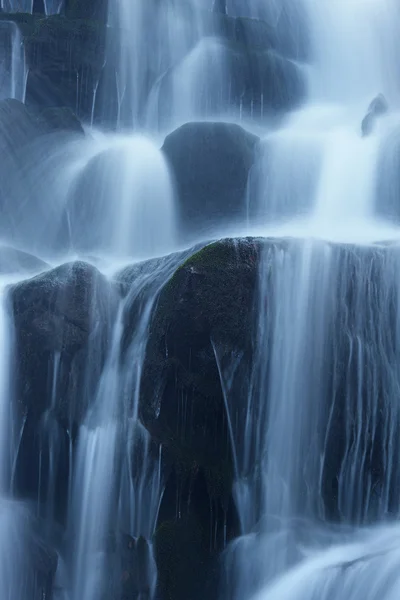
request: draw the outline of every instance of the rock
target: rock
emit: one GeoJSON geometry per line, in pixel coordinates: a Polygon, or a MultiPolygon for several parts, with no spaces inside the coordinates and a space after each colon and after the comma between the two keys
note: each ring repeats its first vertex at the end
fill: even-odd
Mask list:
{"type": "Polygon", "coordinates": [[[213,7],[213,12],[225,15],[227,14],[227,7],[226,0],[214,0],[213,7]]]}
{"type": "MultiPolygon", "coordinates": [[[[83,262],[68,263],[15,285],[11,290],[13,310],[17,335],[17,348],[20,366],[21,388],[26,391],[25,384],[30,388],[35,385],[35,377],[37,373],[46,385],[45,368],[46,359],[40,368],[34,363],[57,353],[62,353],[64,358],[72,358],[87,345],[99,322],[103,323],[106,328],[118,300],[111,285],[95,267],[83,262]]],[[[46,408],[49,398],[45,389],[31,397],[31,388],[23,403],[25,410],[41,412],[46,408]]],[[[71,407],[67,407],[65,416],[70,415],[69,411],[71,407]]],[[[107,334],[103,340],[107,343],[107,334]]]]}
{"type": "Polygon", "coordinates": [[[203,470],[211,493],[228,507],[232,474],[232,467],[224,401],[215,351],[221,352],[221,358],[232,353],[243,354],[243,365],[251,358],[249,332],[251,328],[253,296],[257,278],[258,241],[250,240],[226,240],[208,245],[183,263],[162,290],[152,320],[143,372],[140,408],[142,422],[157,442],[161,443],[175,465],[189,473],[195,465],[203,470]],[[187,409],[190,416],[187,421],[181,422],[179,414],[187,409]],[[185,408],[177,398],[182,398],[185,408]]]}
{"type": "Polygon", "coordinates": [[[213,572],[209,549],[209,533],[203,527],[199,520],[192,516],[185,516],[183,519],[167,521],[161,524],[155,534],[156,557],[158,570],[158,587],[161,598],[171,600],[185,600],[189,597],[193,600],[200,600],[205,597],[212,599],[217,597],[218,579],[213,572]]]}
{"type": "Polygon", "coordinates": [[[238,19],[245,18],[247,22],[254,21],[267,25],[269,29],[268,37],[273,48],[285,57],[291,58],[297,60],[306,61],[309,57],[309,45],[308,16],[305,7],[300,3],[295,3],[290,0],[281,0],[278,2],[263,2],[258,1],[245,4],[240,0],[228,0],[228,14],[238,19]]]}
{"type": "Polygon", "coordinates": [[[168,161],[175,180],[179,206],[180,231],[185,239],[206,233],[209,235],[212,230],[246,216],[246,190],[248,174],[253,163],[255,147],[258,142],[258,138],[237,125],[225,123],[187,123],[166,137],[162,150],[168,161]]]}
{"type": "Polygon", "coordinates": [[[17,100],[12,99],[0,100],[0,152],[9,155],[10,153],[14,156],[23,147],[30,143],[37,136],[38,132],[37,125],[25,105],[17,100]]]}
{"type": "Polygon", "coordinates": [[[33,273],[49,269],[49,265],[35,256],[17,249],[7,246],[0,246],[0,274],[17,273],[33,273]]]}
{"type": "Polygon", "coordinates": [[[107,0],[65,0],[65,13],[68,18],[72,19],[95,20],[105,24],[107,22],[108,4],[107,0]]]}
{"type": "Polygon", "coordinates": [[[84,134],[83,128],[79,120],[71,109],[67,107],[57,107],[53,108],[48,108],[41,112],[39,116],[40,123],[43,127],[44,130],[48,130],[50,132],[65,131],[80,134],[84,134]]]}
{"type": "Polygon", "coordinates": [[[117,307],[117,295],[113,287],[97,269],[86,263],[76,262],[63,265],[15,285],[10,290],[11,304],[14,316],[16,355],[19,374],[16,389],[17,404],[20,415],[25,421],[16,469],[17,487],[20,493],[29,497],[46,497],[50,468],[57,474],[55,486],[57,517],[62,518],[68,496],[67,492],[70,444],[75,438],[77,428],[85,415],[91,400],[96,398],[95,392],[110,342],[112,320],[117,307]],[[50,451],[54,461],[53,467],[46,462],[50,451]],[[53,388],[56,375],[57,387],[53,388]],[[85,368],[89,361],[90,369],[85,368]]]}
{"type": "MultiPolygon", "coordinates": [[[[152,92],[150,107],[150,113],[154,119],[158,117],[160,128],[167,128],[175,124],[172,108],[179,97],[181,111],[180,118],[187,121],[205,117],[209,119],[226,115],[232,116],[234,120],[248,119],[263,121],[266,117],[279,115],[298,106],[304,97],[305,89],[303,77],[297,65],[272,50],[266,37],[265,49],[254,49],[246,45],[246,36],[252,33],[243,28],[243,20],[235,24],[235,35],[239,36],[239,41],[232,42],[222,38],[202,38],[196,47],[158,80],[152,92]],[[190,82],[190,94],[188,94],[188,82],[190,82]]],[[[264,48],[263,38],[259,27],[255,27],[260,34],[258,38],[260,48],[264,48]]]]}
{"type": "MultiPolygon", "coordinates": [[[[160,444],[166,486],[159,511],[155,547],[161,598],[214,597],[218,587],[215,583],[215,562],[227,541],[238,535],[239,527],[232,495],[233,466],[231,441],[219,369],[224,360],[237,357],[243,370],[248,370],[252,355],[251,342],[252,306],[257,277],[258,240],[225,240],[208,245],[182,263],[161,291],[151,322],[142,379],[139,409],[141,421],[150,433],[155,444],[160,444]],[[210,540],[210,531],[216,532],[210,540]]],[[[234,419],[241,419],[243,404],[234,408],[234,419]]]]}
{"type": "Polygon", "coordinates": [[[54,15],[46,18],[36,18],[32,28],[25,36],[26,57],[29,70],[27,82],[26,101],[28,106],[43,110],[44,108],[67,107],[81,118],[90,119],[93,107],[94,91],[102,72],[105,55],[105,27],[97,21],[78,18],[70,19],[60,15],[54,15]]]}
{"type": "Polygon", "coordinates": [[[384,114],[388,111],[388,105],[386,100],[383,94],[378,94],[371,102],[368,108],[367,113],[363,119],[361,124],[361,128],[362,136],[364,137],[368,135],[372,132],[376,117],[380,116],[384,114]]]}
{"type": "Polygon", "coordinates": [[[388,104],[386,100],[386,99],[382,93],[380,93],[372,100],[368,108],[368,112],[372,112],[376,115],[381,115],[387,112],[388,110],[388,104]]]}

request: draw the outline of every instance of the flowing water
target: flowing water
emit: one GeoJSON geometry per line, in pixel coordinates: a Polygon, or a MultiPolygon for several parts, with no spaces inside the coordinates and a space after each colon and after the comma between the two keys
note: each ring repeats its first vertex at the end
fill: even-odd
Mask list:
{"type": "MultiPolygon", "coordinates": [[[[386,524],[399,515],[397,450],[399,372],[398,367],[399,244],[380,245],[381,240],[399,237],[380,206],[382,154],[397,134],[400,115],[395,78],[396,27],[400,20],[396,3],[365,0],[322,2],[304,1],[308,17],[312,67],[308,73],[308,100],[303,108],[288,117],[282,127],[265,136],[249,189],[252,202],[258,197],[257,218],[272,235],[293,236],[307,239],[285,241],[265,250],[260,266],[259,305],[255,334],[257,351],[252,373],[246,426],[245,455],[256,456],[256,461],[240,460],[235,496],[244,534],[227,550],[227,597],[267,599],[395,598],[400,590],[397,524],[386,524]],[[363,138],[360,125],[372,99],[383,92],[390,107],[387,115],[378,116],[370,135],[363,138]],[[323,241],[362,243],[359,247],[323,241]]],[[[397,176],[385,160],[387,177],[393,182],[397,176]]]]}
{"type": "MultiPolygon", "coordinates": [[[[395,0],[227,0],[228,16],[261,17],[276,31],[275,44],[308,81],[304,104],[271,126],[264,117],[263,96],[251,100],[248,113],[240,84],[237,103],[233,65],[241,65],[238,52],[221,36],[209,9],[224,4],[194,0],[116,0],[109,8],[109,32],[115,59],[117,122],[114,134],[87,128],[84,135],[48,135],[27,146],[20,157],[13,139],[6,148],[1,180],[2,241],[48,259],[32,271],[46,271],[50,265],[84,256],[101,270],[90,301],[89,340],[77,363],[71,363],[62,344],[50,355],[44,388],[50,399],[42,414],[33,447],[39,447],[39,463],[27,477],[36,493],[25,504],[15,498],[15,469],[29,433],[29,414],[12,414],[14,327],[5,280],[1,285],[0,332],[0,600],[48,600],[47,590],[38,587],[27,549],[48,544],[57,547],[56,600],[94,600],[123,593],[118,551],[136,565],[134,593],[138,600],[154,599],[157,576],[152,540],[164,487],[162,453],[141,424],[137,409],[151,315],[161,288],[191,251],[174,254],[180,235],[175,183],[161,148],[164,133],[189,120],[228,119],[245,123],[245,112],[262,136],[247,191],[253,218],[251,231],[271,238],[261,253],[255,326],[251,332],[255,356],[244,377],[240,355],[227,366],[213,341],[234,450],[234,495],[241,535],[225,549],[223,598],[242,600],[394,600],[400,593],[398,430],[400,379],[400,265],[397,155],[400,126],[397,56],[400,13],[395,0]],[[362,136],[362,123],[371,102],[379,93],[385,96],[389,111],[372,118],[370,135],[362,136]],[[63,414],[65,380],[75,393],[69,413],[63,414]],[[236,428],[235,402],[247,403],[241,431],[236,428]],[[65,494],[65,523],[60,525],[59,489],[65,494]],[[163,259],[137,265],[137,261],[163,255],[163,259]],[[75,402],[84,408],[77,420],[75,402]]],[[[21,33],[15,23],[0,22],[0,97],[25,98],[26,72],[21,33]]],[[[7,12],[33,12],[33,3],[3,0],[2,9],[7,12]]],[[[44,0],[46,14],[62,12],[64,2],[44,0]]],[[[24,281],[23,267],[13,269],[12,281],[24,281]]],[[[97,92],[93,89],[93,125],[97,92]]]]}
{"type": "MultiPolygon", "coordinates": [[[[2,10],[7,13],[15,13],[19,12],[24,13],[32,13],[34,8],[34,0],[1,0],[1,6],[2,10]]],[[[44,0],[44,4],[45,14],[48,15],[58,14],[61,13],[64,6],[64,0],[44,0]]]]}

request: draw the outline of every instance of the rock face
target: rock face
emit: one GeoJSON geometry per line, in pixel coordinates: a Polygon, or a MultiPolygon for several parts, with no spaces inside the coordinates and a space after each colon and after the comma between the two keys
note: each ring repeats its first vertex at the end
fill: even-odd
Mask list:
{"type": "Polygon", "coordinates": [[[192,236],[218,229],[222,225],[226,225],[246,216],[246,190],[248,175],[254,159],[254,151],[259,139],[237,125],[225,123],[189,123],[176,130],[166,138],[162,150],[168,160],[176,185],[179,207],[180,229],[186,239],[192,236]]]}
{"type": "Polygon", "coordinates": [[[73,19],[91,20],[106,23],[108,7],[108,0],[66,0],[65,5],[65,13],[68,18],[73,19]]]}
{"type": "MultiPolygon", "coordinates": [[[[17,465],[17,477],[20,490],[24,495],[38,497],[38,473],[40,452],[45,456],[53,440],[52,452],[58,457],[58,497],[56,501],[62,514],[68,476],[68,451],[69,439],[75,435],[76,428],[84,415],[90,401],[103,365],[109,339],[109,327],[116,308],[117,298],[115,291],[97,269],[86,263],[76,262],[58,267],[14,286],[11,292],[16,334],[15,341],[18,373],[17,400],[21,416],[26,420],[17,465]],[[56,377],[57,389],[52,388],[56,377]],[[85,368],[90,361],[90,369],[85,368]]],[[[41,484],[45,490],[48,483],[42,469],[41,484]]]]}
{"type": "MultiPolygon", "coordinates": [[[[193,120],[199,115],[210,119],[221,114],[236,119],[259,120],[278,115],[294,108],[300,103],[304,96],[305,87],[300,71],[294,62],[283,57],[270,47],[268,37],[264,37],[264,27],[257,22],[251,27],[243,20],[237,20],[234,32],[235,41],[227,40],[225,35],[200,40],[196,47],[179,62],[165,73],[157,84],[157,93],[152,108],[158,119],[158,126],[169,128],[174,116],[171,109],[178,100],[182,113],[180,117],[187,120],[193,120]],[[254,45],[249,45],[248,37],[252,36],[252,28],[255,32],[254,45]],[[191,80],[191,92],[188,97],[187,90],[187,80],[191,80]]],[[[221,22],[220,27],[225,28],[227,24],[221,22]]]]}
{"type": "Polygon", "coordinates": [[[229,432],[216,352],[221,360],[233,352],[244,355],[243,364],[250,359],[249,333],[251,329],[253,295],[256,283],[258,242],[250,239],[236,242],[232,240],[211,244],[185,261],[162,290],[152,321],[144,368],[140,410],[141,418],[154,440],[161,444],[163,455],[171,470],[161,505],[155,540],[161,597],[175,599],[213,597],[217,589],[217,558],[226,541],[237,534],[237,522],[231,494],[233,471],[229,432]],[[176,500],[178,494],[181,518],[176,519],[176,500]],[[210,531],[215,531],[215,537],[210,538],[210,531]]]}
{"type": "MultiPolygon", "coordinates": [[[[201,40],[213,36],[218,47],[214,60],[206,62],[207,76],[199,87],[196,100],[203,114],[212,114],[215,108],[251,118],[259,118],[270,113],[279,113],[295,106],[303,97],[304,87],[299,70],[286,56],[298,58],[298,53],[281,51],[282,37],[278,30],[281,20],[275,27],[261,20],[231,17],[225,14],[224,6],[217,5],[217,12],[206,11],[202,13],[202,35],[193,27],[194,17],[188,8],[182,14],[190,41],[182,54],[174,59],[177,63],[164,65],[160,73],[150,69],[147,75],[145,95],[149,99],[150,92],[162,76],[157,108],[161,125],[168,120],[174,73],[181,70],[186,57],[201,40]],[[212,79],[211,72],[221,59],[223,66],[223,78],[219,72],[212,79]],[[201,98],[205,93],[207,97],[206,105],[202,107],[201,98]]],[[[23,36],[28,70],[26,105],[37,108],[67,107],[84,120],[93,120],[111,127],[115,126],[118,110],[117,90],[115,81],[118,57],[117,36],[112,36],[110,27],[106,38],[106,1],[97,2],[78,0],[68,0],[64,15],[54,15],[46,18],[42,15],[0,13],[0,20],[16,22],[23,36]]],[[[147,109],[145,100],[143,104],[143,118],[147,109]]],[[[158,35],[156,28],[149,37],[158,35]]]]}

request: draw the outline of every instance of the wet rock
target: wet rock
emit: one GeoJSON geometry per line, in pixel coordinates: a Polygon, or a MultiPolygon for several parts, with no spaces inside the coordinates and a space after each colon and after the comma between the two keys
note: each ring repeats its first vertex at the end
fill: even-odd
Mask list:
{"type": "Polygon", "coordinates": [[[24,146],[30,143],[38,135],[38,129],[34,120],[24,104],[14,99],[8,99],[0,101],[0,152],[5,153],[7,155],[11,154],[15,157],[17,152],[24,146]]]}
{"type": "Polygon", "coordinates": [[[368,108],[367,113],[363,119],[361,124],[361,128],[362,136],[364,137],[368,135],[372,132],[373,128],[376,118],[384,114],[388,111],[388,105],[386,99],[383,94],[378,94],[371,102],[368,108]]]}
{"type": "Polygon", "coordinates": [[[121,533],[115,537],[115,547],[113,552],[117,558],[113,588],[114,595],[111,597],[118,597],[119,600],[129,600],[137,598],[149,599],[153,597],[156,580],[156,568],[151,544],[143,537],[135,538],[129,535],[121,533]]]}
{"type": "MultiPolygon", "coordinates": [[[[42,411],[46,407],[48,398],[46,393],[37,393],[31,396],[36,374],[41,379],[46,380],[45,356],[61,353],[66,358],[72,359],[89,341],[99,324],[103,324],[107,330],[107,324],[116,305],[116,298],[113,288],[100,272],[89,264],[80,262],[66,264],[15,285],[11,291],[13,310],[17,335],[17,347],[22,380],[21,385],[22,390],[29,390],[25,403],[27,410],[42,411]],[[37,362],[42,360],[40,367],[37,362]]],[[[107,337],[102,341],[107,342],[107,337]]]]}
{"type": "Polygon", "coordinates": [[[33,273],[46,270],[49,268],[48,264],[35,256],[9,246],[0,246],[0,274],[21,273],[33,273]]]}
{"type": "Polygon", "coordinates": [[[214,0],[213,7],[213,12],[226,15],[227,13],[227,5],[226,0],[214,0]]]}
{"type": "Polygon", "coordinates": [[[59,107],[67,107],[81,117],[90,119],[93,103],[93,95],[103,67],[105,51],[105,26],[95,20],[85,20],[81,17],[68,18],[58,15],[35,19],[33,26],[25,36],[26,57],[29,70],[27,82],[26,99],[27,105],[39,109],[59,107]]]}
{"type": "Polygon", "coordinates": [[[183,57],[181,61],[167,71],[157,83],[152,100],[151,109],[158,118],[160,127],[169,127],[174,116],[171,111],[177,97],[182,98],[180,118],[193,121],[197,115],[212,118],[223,114],[235,119],[263,120],[268,117],[277,116],[298,106],[304,97],[305,87],[302,75],[297,65],[279,54],[267,42],[265,50],[261,41],[262,31],[258,39],[261,50],[246,46],[246,35],[253,34],[243,27],[244,20],[235,23],[235,33],[240,39],[233,42],[223,38],[203,38],[192,51],[183,57]],[[188,80],[191,80],[191,95],[187,95],[188,80]]]}
{"type": "Polygon", "coordinates": [[[246,214],[246,189],[248,175],[254,159],[254,153],[258,138],[237,125],[225,123],[189,123],[172,132],[165,140],[162,150],[168,160],[176,185],[179,207],[180,229],[184,238],[202,234],[211,230],[244,218],[246,214]]]}
{"type": "Polygon", "coordinates": [[[189,598],[196,600],[200,600],[205,597],[212,599],[217,597],[218,580],[213,572],[209,549],[209,538],[205,529],[200,521],[192,516],[186,516],[181,519],[163,522],[156,531],[155,538],[156,556],[158,571],[158,588],[160,597],[166,600],[185,600],[189,598]]]}
{"type": "Polygon", "coordinates": [[[224,401],[215,350],[224,355],[243,355],[243,364],[250,360],[251,354],[249,335],[252,325],[252,313],[251,309],[256,282],[258,242],[250,239],[241,241],[227,240],[210,244],[182,264],[162,290],[152,319],[144,369],[140,407],[141,419],[154,438],[171,454],[174,463],[190,470],[194,464],[204,468],[209,486],[215,489],[215,495],[229,502],[232,468],[224,401]],[[180,416],[186,412],[191,417],[183,421],[180,416]]]}
{"type": "Polygon", "coordinates": [[[80,134],[84,134],[83,128],[79,120],[71,109],[67,107],[57,107],[46,109],[39,114],[39,123],[43,126],[43,130],[51,132],[63,131],[80,134]]]}
{"type": "Polygon", "coordinates": [[[105,24],[107,20],[108,0],[66,0],[65,5],[65,13],[67,17],[71,19],[94,20],[100,21],[105,24]]]}
{"type": "MultiPolygon", "coordinates": [[[[232,495],[233,466],[231,441],[219,368],[224,359],[237,357],[244,372],[251,361],[252,304],[256,284],[259,241],[249,240],[225,240],[208,245],[184,261],[161,291],[152,317],[143,372],[139,411],[141,419],[156,444],[160,444],[166,485],[159,511],[155,544],[160,598],[214,598],[217,590],[216,569],[217,560],[226,542],[238,534],[238,523],[232,495]]],[[[240,419],[241,404],[234,408],[234,419],[240,419]]]]}
{"type": "Polygon", "coordinates": [[[111,327],[118,301],[116,292],[112,286],[96,268],[80,261],[61,266],[13,286],[10,291],[11,308],[14,314],[16,355],[18,374],[16,393],[17,406],[20,417],[25,422],[16,470],[17,486],[23,496],[46,497],[49,483],[55,486],[57,516],[61,519],[67,500],[67,493],[70,443],[75,439],[77,429],[90,404],[96,398],[95,394],[107,351],[110,343],[111,327]]]}

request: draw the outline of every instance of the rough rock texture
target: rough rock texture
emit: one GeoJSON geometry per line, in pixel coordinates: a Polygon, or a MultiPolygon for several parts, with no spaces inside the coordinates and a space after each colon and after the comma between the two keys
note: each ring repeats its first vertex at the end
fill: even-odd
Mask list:
{"type": "MultiPolygon", "coordinates": [[[[58,462],[57,477],[57,499],[61,513],[63,504],[67,501],[66,492],[68,477],[68,454],[69,440],[75,436],[76,429],[94,395],[94,391],[104,363],[105,354],[110,342],[110,326],[117,302],[116,292],[95,267],[82,262],[68,263],[16,285],[11,289],[11,300],[15,323],[18,382],[16,393],[21,417],[26,420],[17,465],[17,478],[21,493],[38,497],[38,465],[40,452],[45,458],[50,444],[55,458],[58,462]],[[57,374],[57,387],[53,387],[55,374],[57,374]]],[[[46,469],[42,463],[41,485],[46,489],[46,469]]]]}
{"type": "Polygon", "coordinates": [[[187,123],[166,137],[162,150],[168,161],[175,182],[179,205],[180,232],[184,238],[189,238],[194,234],[199,235],[221,226],[226,225],[246,216],[246,190],[248,175],[254,159],[254,153],[258,138],[237,125],[226,123],[187,123]]]}
{"type": "Polygon", "coordinates": [[[152,320],[143,374],[140,407],[141,419],[155,441],[162,445],[164,459],[171,468],[160,510],[155,541],[161,598],[168,599],[201,598],[203,593],[212,598],[216,591],[216,560],[226,541],[237,535],[237,522],[231,494],[233,470],[230,441],[216,353],[221,357],[232,352],[245,353],[244,363],[251,358],[250,330],[253,298],[257,272],[258,240],[227,240],[209,245],[195,254],[180,266],[161,292],[152,320]]]}
{"type": "Polygon", "coordinates": [[[89,119],[92,109],[94,88],[99,78],[104,61],[105,43],[105,28],[96,21],[82,20],[78,17],[73,20],[58,15],[46,18],[36,19],[30,32],[25,38],[25,44],[29,73],[27,84],[26,101],[29,106],[44,108],[62,107],[66,106],[84,118],[89,119]]]}

